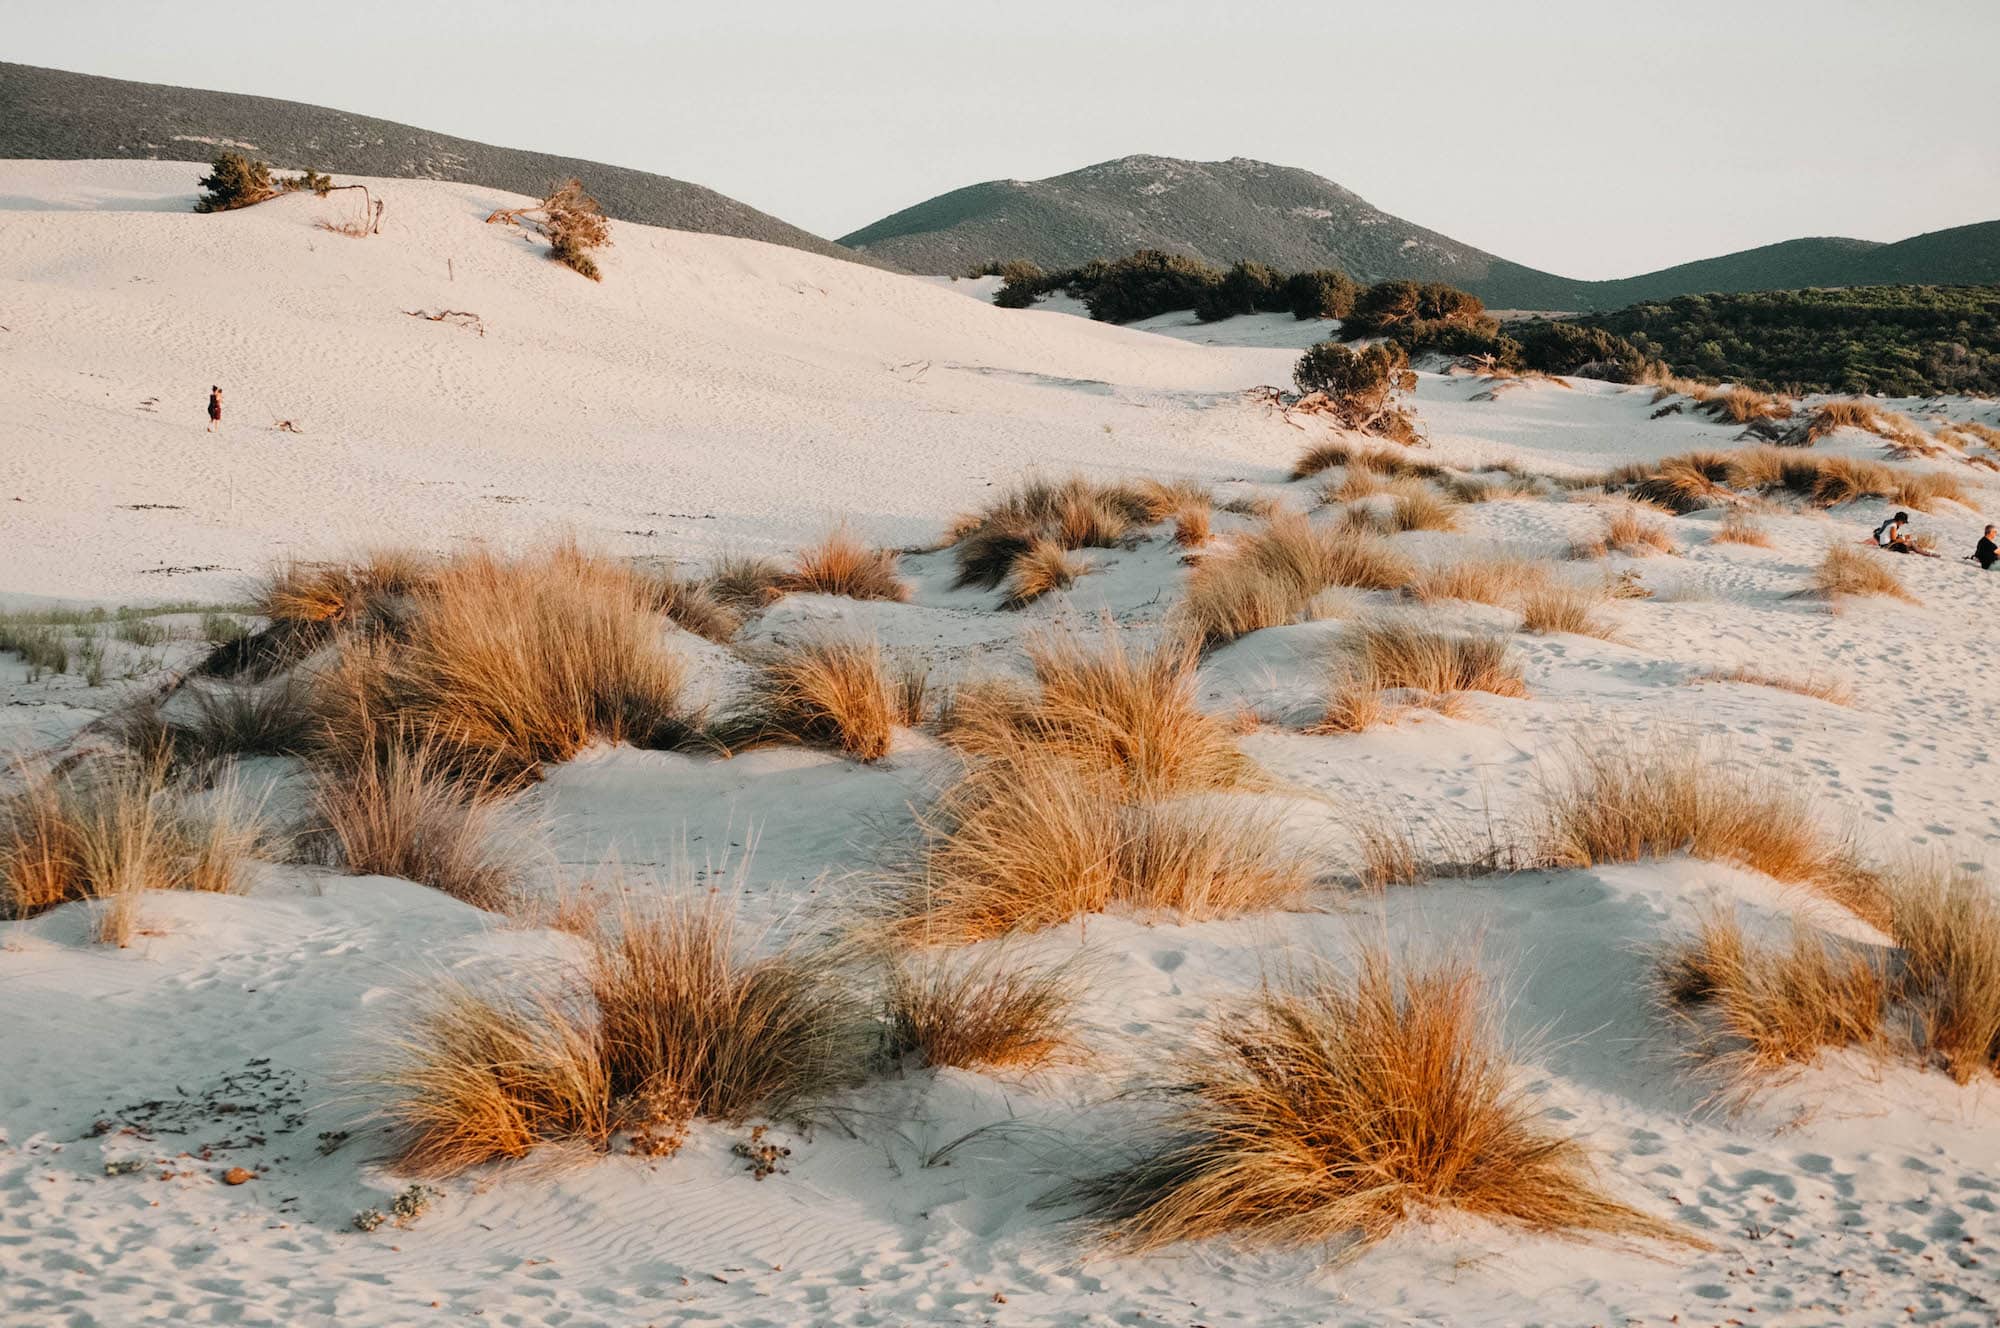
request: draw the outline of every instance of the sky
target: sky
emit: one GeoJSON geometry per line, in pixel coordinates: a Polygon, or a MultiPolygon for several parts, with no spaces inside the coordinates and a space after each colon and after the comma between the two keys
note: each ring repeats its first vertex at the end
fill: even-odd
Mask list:
{"type": "Polygon", "coordinates": [[[1135,152],[1194,158],[1250,157],[1317,172],[1392,213],[1515,261],[1577,278],[1612,278],[1805,234],[1885,239],[2000,217],[2000,125],[1991,67],[2000,43],[2000,0],[1766,0],[1570,3],[1215,0],[1029,0],[628,2],[624,0],[345,0],[335,5],[266,0],[0,0],[0,59],[110,76],[307,101],[502,145],[599,160],[692,180],[830,238],[952,188],[995,178],[1034,179],[1135,152]]]}

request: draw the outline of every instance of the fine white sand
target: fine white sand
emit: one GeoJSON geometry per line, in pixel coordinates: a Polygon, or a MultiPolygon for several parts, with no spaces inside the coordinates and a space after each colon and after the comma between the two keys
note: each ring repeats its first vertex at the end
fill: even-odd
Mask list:
{"type": "MultiPolygon", "coordinates": [[[[404,1189],[352,1071],[436,973],[505,983],[563,955],[566,944],[405,882],[268,864],[245,896],[148,895],[129,949],[91,945],[87,904],[0,927],[0,1324],[515,1324],[1991,1324],[2000,1246],[2000,1110],[1990,1078],[1963,1088],[1905,1061],[1833,1056],[1734,1114],[1714,1109],[1647,1001],[1651,953],[1720,901],[1774,927],[1792,916],[1878,942],[1858,923],[1750,871],[1686,860],[1355,893],[1354,822],[1378,813],[1433,824],[1518,816],[1569,743],[1709,741],[1717,757],[1800,782],[1877,862],[1919,854],[1982,871],[2000,844],[2000,796],[1988,750],[2000,725],[1992,635],[2000,581],[1960,560],[1985,517],[1952,504],[1916,520],[1947,556],[1896,564],[1919,603],[1801,597],[1823,548],[1881,520],[1874,501],[1824,513],[1768,512],[1772,549],[1711,542],[1719,513],[1667,518],[1683,554],[1565,566],[1579,580],[1628,570],[1653,596],[1611,604],[1618,639],[1519,636],[1530,693],[1345,737],[1305,736],[1340,618],[1258,632],[1210,657],[1203,704],[1264,719],[1242,745],[1293,788],[1273,802],[1328,867],[1311,912],[1200,925],[1114,915],[1010,944],[1019,958],[1088,954],[1084,1063],[1028,1077],[916,1070],[873,1080],[813,1129],[778,1126],[790,1171],[756,1182],[730,1150],[748,1129],[703,1122],[676,1158],[592,1157],[491,1169],[448,1183],[419,1221],[360,1234],[350,1218],[404,1189]],[[1533,1101],[1591,1149],[1611,1192],[1712,1242],[1704,1252],[1539,1239],[1443,1215],[1350,1260],[1226,1241],[1133,1260],[1094,1251],[1050,1192],[1107,1161],[1158,1108],[1140,1089],[1205,1020],[1290,954],[1348,962],[1358,941],[1385,937],[1401,952],[1475,946],[1533,1101]],[[1740,666],[1851,683],[1852,707],[1695,675],[1740,666]]],[[[1210,481],[1221,495],[1313,507],[1315,485],[1284,480],[1323,422],[1286,418],[1245,390],[1285,382],[1305,330],[1241,319],[1236,347],[987,306],[962,290],[748,242],[617,224],[600,286],[545,261],[540,245],[481,219],[513,198],[470,186],[383,180],[384,234],[360,241],[315,228],[348,205],[294,197],[223,217],[186,214],[199,168],[181,163],[1,163],[0,189],[0,608],[230,601],[269,563],[399,542],[437,549],[572,535],[604,551],[698,562],[714,550],[794,548],[842,519],[883,544],[935,544],[947,519],[1029,468],[1210,481]],[[210,382],[226,387],[225,428],[211,437],[201,413],[210,382]],[[475,312],[485,335],[405,310],[475,312]]],[[[615,864],[670,889],[677,859],[742,871],[743,908],[758,924],[812,926],[900,847],[954,758],[912,732],[875,767],[792,749],[721,759],[595,747],[522,797],[547,843],[546,882],[615,864]]],[[[930,662],[939,681],[1020,669],[1023,630],[1108,616],[1141,637],[1157,630],[1187,571],[1159,538],[1095,552],[1076,590],[1017,614],[950,584],[949,552],[909,555],[910,604],[788,597],[745,629],[750,643],[843,623],[930,662]]],[[[1683,414],[1655,420],[1648,390],[1424,374],[1417,404],[1436,460],[1570,474],[1732,441],[1737,430],[1683,414]]],[[[0,742],[45,752],[98,741],[92,719],[199,657],[197,613],[174,611],[153,643],[102,634],[105,676],[42,675],[0,654],[0,742]]],[[[1394,537],[1415,558],[1559,552],[1602,521],[1598,504],[1511,498],[1461,509],[1461,530],[1394,537]]],[[[728,651],[676,634],[702,689],[725,698],[742,669],[728,651]]],[[[267,759],[245,771],[283,811],[297,800],[295,767],[267,759]]],[[[1440,622],[1512,628],[1509,610],[1445,603],[1440,622]]],[[[1993,402],[1899,403],[1903,408],[1994,422],[1993,402]]],[[[2000,509],[1980,470],[1943,458],[1985,508],[2000,509]]],[[[1879,439],[1843,433],[1820,449],[1879,455],[1879,439]]],[[[1221,540],[1251,523],[1218,513],[1221,540]]]]}

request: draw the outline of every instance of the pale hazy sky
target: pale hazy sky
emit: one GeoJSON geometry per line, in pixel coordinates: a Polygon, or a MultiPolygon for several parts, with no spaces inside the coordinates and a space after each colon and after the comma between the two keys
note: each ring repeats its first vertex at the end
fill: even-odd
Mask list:
{"type": "Polygon", "coordinates": [[[830,238],[949,188],[994,178],[1036,178],[1137,151],[1193,158],[1253,157],[1322,173],[1389,211],[1517,261],[1579,278],[1613,277],[1799,235],[1842,234],[1882,240],[2000,216],[2000,0],[1730,0],[1362,3],[1046,0],[599,2],[372,0],[0,0],[0,58],[124,78],[253,93],[323,104],[490,142],[601,160],[694,180],[830,238]]]}

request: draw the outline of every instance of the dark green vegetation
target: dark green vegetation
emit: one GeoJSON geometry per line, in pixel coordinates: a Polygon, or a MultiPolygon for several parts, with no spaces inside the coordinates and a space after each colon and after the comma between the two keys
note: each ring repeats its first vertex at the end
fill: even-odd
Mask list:
{"type": "Polygon", "coordinates": [[[1217,268],[1241,259],[1282,270],[1337,269],[1369,282],[1392,279],[1447,283],[1500,308],[1557,311],[1610,310],[1686,294],[1912,282],[2000,282],[2000,220],[1938,231],[1887,244],[1834,236],[1795,239],[1610,281],[1579,281],[1515,264],[1381,211],[1337,184],[1305,171],[1239,158],[1215,163],[1136,155],[1038,181],[993,181],[945,193],[849,234],[841,242],[922,272],[956,274],[998,262],[1021,260],[1049,270],[1077,268],[1114,254],[1153,248],[1217,268]]]}
{"type": "Polygon", "coordinates": [[[1916,395],[1946,392],[2000,394],[2000,286],[1901,286],[1681,297],[1664,303],[1647,303],[1581,320],[1586,327],[1625,339],[1638,353],[1663,359],[1676,373],[1738,382],[1765,389],[1916,395]]]}
{"type": "Polygon", "coordinates": [[[212,144],[229,143],[282,169],[316,168],[337,174],[467,181],[540,199],[554,182],[573,177],[588,179],[606,214],[614,219],[757,240],[883,266],[881,259],[865,258],[704,187],[663,176],[584,160],[489,145],[366,116],[284,100],[117,80],[11,63],[0,63],[0,159],[205,159],[212,144]]]}

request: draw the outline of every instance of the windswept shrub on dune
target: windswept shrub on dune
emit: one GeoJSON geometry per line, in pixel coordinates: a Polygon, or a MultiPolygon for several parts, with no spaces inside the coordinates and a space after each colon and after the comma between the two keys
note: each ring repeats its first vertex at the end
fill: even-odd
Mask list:
{"type": "Polygon", "coordinates": [[[1187,920],[1201,920],[1295,906],[1313,877],[1311,865],[1280,845],[1276,812],[1232,795],[1197,796],[1163,804],[1140,803],[1115,772],[1082,764],[1062,750],[1002,729],[989,730],[964,774],[925,816],[922,856],[910,871],[889,881],[889,901],[900,935],[925,943],[961,943],[1045,928],[1116,907],[1169,912],[1187,920]]]}
{"type": "Polygon", "coordinates": [[[246,884],[246,868],[265,836],[259,812],[228,779],[197,799],[193,790],[168,778],[165,763],[94,754],[53,772],[22,765],[11,772],[12,789],[0,794],[0,918],[25,918],[73,900],[104,900],[96,921],[97,938],[123,946],[130,939],[138,896],[149,889],[221,893],[237,892],[246,884]]]}
{"type": "Polygon", "coordinates": [[[1407,444],[1417,441],[1415,422],[1400,403],[1402,395],[1414,391],[1418,379],[1409,368],[1407,352],[1394,342],[1376,343],[1358,352],[1330,340],[1311,347],[1300,357],[1293,374],[1300,393],[1321,398],[1325,409],[1339,426],[1407,444]]]}
{"type": "Polygon", "coordinates": [[[1814,890],[1874,924],[1887,921],[1880,880],[1861,861],[1850,839],[1822,829],[1809,797],[1773,775],[1739,769],[1700,742],[1651,739],[1573,748],[1563,768],[1544,784],[1531,835],[1533,865],[1550,869],[1588,868],[1603,863],[1633,862],[1683,853],[1759,871],[1781,883],[1814,890]]]}
{"type": "Polygon", "coordinates": [[[896,1059],[914,1055],[929,1067],[1034,1069],[1074,1054],[1070,1023],[1082,986],[1077,970],[1068,965],[1015,963],[1002,951],[992,951],[968,964],[933,951],[924,951],[900,960],[891,972],[884,1000],[885,1052],[896,1059]]]}
{"type": "Polygon", "coordinates": [[[694,1116],[735,1122],[754,1116],[795,1116],[827,1094],[857,1081],[865,1065],[871,1036],[864,1001],[831,953],[798,945],[761,953],[737,936],[731,908],[712,899],[665,893],[660,907],[643,913],[628,899],[615,922],[587,931],[588,954],[580,976],[508,983],[505,991],[449,982],[424,999],[369,1079],[386,1098],[381,1112],[400,1135],[399,1162],[419,1174],[450,1175],[491,1160],[522,1157],[543,1143],[573,1143],[603,1149],[620,1131],[677,1133],[694,1116]]]}
{"type": "Polygon", "coordinates": [[[602,278],[592,251],[612,245],[609,224],[598,201],[586,192],[579,179],[571,178],[554,185],[540,203],[524,208],[496,210],[485,219],[490,224],[518,225],[522,218],[539,214],[538,223],[550,246],[549,258],[596,282],[602,278]]]}
{"type": "Polygon", "coordinates": [[[1831,544],[1813,573],[1813,588],[1824,598],[1833,599],[1846,595],[1875,595],[1888,596],[1914,603],[1916,599],[1905,587],[1887,562],[1889,556],[1871,547],[1845,544],[1831,544]]]}
{"type": "Polygon", "coordinates": [[[1699,510],[1729,497],[1727,485],[1732,473],[1732,459],[1729,454],[1698,451],[1664,459],[1630,485],[1629,494],[1635,501],[1660,505],[1680,515],[1699,510]]]}
{"type": "Polygon", "coordinates": [[[741,709],[721,722],[718,737],[727,746],[749,746],[772,742],[793,742],[834,750],[860,761],[873,762],[888,754],[901,708],[898,683],[875,642],[822,636],[773,648],[756,661],[758,668],[741,709]]]}
{"type": "Polygon", "coordinates": [[[1222,645],[1252,631],[1296,621],[1324,590],[1337,586],[1369,590],[1393,589],[1407,583],[1413,575],[1410,565],[1389,545],[1370,535],[1314,526],[1300,514],[1284,513],[1272,515],[1262,527],[1239,536],[1231,546],[1204,559],[1192,572],[1182,604],[1175,610],[1176,623],[1206,647],[1222,645]]]}
{"type": "Polygon", "coordinates": [[[683,703],[684,662],[662,643],[666,623],[632,569],[565,546],[516,558],[469,552],[439,567],[411,593],[391,639],[378,634],[345,637],[333,661],[316,670],[312,683],[323,748],[350,763],[377,757],[380,741],[422,741],[446,772],[493,787],[513,787],[536,776],[542,763],[567,760],[594,738],[660,749],[697,741],[700,720],[683,703]]]}
{"type": "Polygon", "coordinates": [[[755,613],[782,596],[790,574],[783,564],[767,556],[741,553],[726,553],[718,558],[711,567],[703,584],[707,592],[724,607],[740,616],[755,613]]]}
{"type": "Polygon", "coordinates": [[[1363,950],[1352,977],[1323,969],[1268,988],[1211,1023],[1175,1066],[1169,1111],[1155,1144],[1128,1165],[1077,1187],[1105,1240],[1135,1253],[1193,1240],[1232,1236],[1285,1245],[1375,1242],[1407,1222],[1452,1210],[1541,1232],[1685,1239],[1672,1227],[1602,1193],[1582,1146],[1551,1131],[1521,1089],[1495,1034],[1493,1015],[1473,965],[1461,959],[1402,970],[1382,949],[1363,950]]]}
{"type": "Polygon", "coordinates": [[[1458,519],[1452,502],[1434,492],[1420,486],[1397,494],[1388,517],[1389,528],[1394,532],[1429,530],[1447,531],[1457,529],[1458,519]]]}

